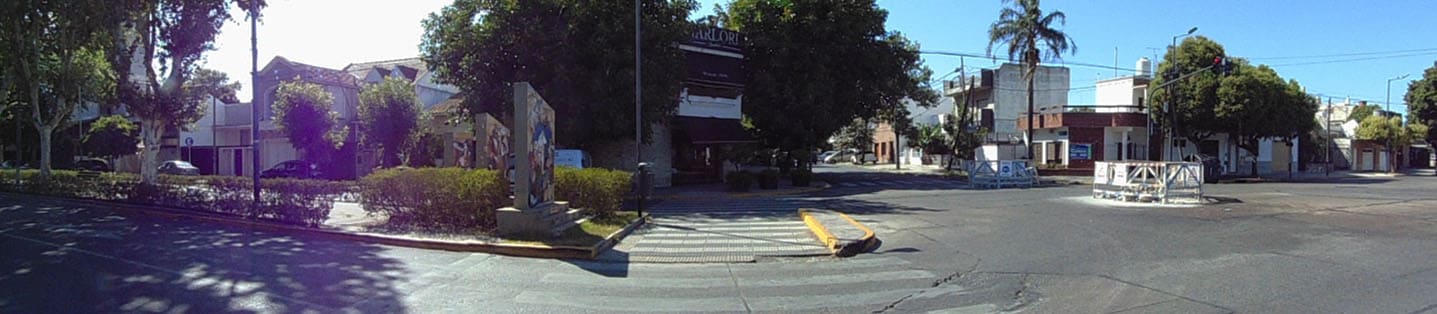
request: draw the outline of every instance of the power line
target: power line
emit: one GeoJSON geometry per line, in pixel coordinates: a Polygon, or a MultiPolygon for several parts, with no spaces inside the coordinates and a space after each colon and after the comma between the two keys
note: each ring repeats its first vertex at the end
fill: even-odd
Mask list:
{"type": "Polygon", "coordinates": [[[1437,55],[1437,51],[1431,51],[1429,52],[1417,53],[1397,55],[1359,58],[1345,59],[1321,61],[1304,62],[1269,65],[1270,67],[1291,66],[1311,65],[1350,62],[1387,59],[1408,57],[1430,55],[1437,55]]]}
{"type": "Polygon", "coordinates": [[[1247,59],[1256,60],[1276,60],[1297,59],[1320,58],[1343,57],[1351,56],[1372,55],[1397,54],[1419,52],[1437,52],[1437,48],[1424,48],[1420,49],[1396,50],[1390,51],[1368,52],[1346,53],[1339,54],[1317,55],[1295,56],[1269,57],[1253,57],[1247,59]]]}
{"type": "MultiPolygon", "coordinates": [[[[1132,72],[1138,71],[1137,69],[1087,63],[1079,62],[1072,62],[1064,61],[1060,63],[1055,63],[1043,62],[1038,65],[1067,65],[1087,67],[1109,70],[1116,70],[1132,72]]],[[[926,50],[918,52],[921,54],[929,54],[949,56],[968,57],[991,59],[996,60],[997,57],[980,54],[957,52],[943,51],[926,50]]]]}

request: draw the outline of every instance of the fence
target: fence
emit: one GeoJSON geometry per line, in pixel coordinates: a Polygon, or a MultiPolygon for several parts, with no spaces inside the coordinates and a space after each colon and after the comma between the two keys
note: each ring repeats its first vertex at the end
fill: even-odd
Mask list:
{"type": "Polygon", "coordinates": [[[977,188],[1032,187],[1038,180],[1037,170],[1031,166],[1031,162],[1027,160],[982,160],[978,161],[964,161],[964,168],[969,176],[970,185],[977,188]]]}
{"type": "Polygon", "coordinates": [[[1201,163],[1193,162],[1110,161],[1095,162],[1093,190],[1094,197],[1134,202],[1159,202],[1165,204],[1175,201],[1184,201],[1201,202],[1203,195],[1203,167],[1201,163]]]}

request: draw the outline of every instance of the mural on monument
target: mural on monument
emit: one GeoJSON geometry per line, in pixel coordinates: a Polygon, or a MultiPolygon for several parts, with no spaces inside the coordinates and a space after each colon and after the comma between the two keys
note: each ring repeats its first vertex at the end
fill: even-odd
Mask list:
{"type": "Polygon", "coordinates": [[[532,174],[529,178],[528,198],[530,206],[536,206],[543,203],[553,201],[552,184],[554,177],[554,111],[542,99],[538,94],[530,92],[529,97],[529,103],[528,118],[531,123],[530,136],[531,144],[528,152],[529,168],[532,174]]]}

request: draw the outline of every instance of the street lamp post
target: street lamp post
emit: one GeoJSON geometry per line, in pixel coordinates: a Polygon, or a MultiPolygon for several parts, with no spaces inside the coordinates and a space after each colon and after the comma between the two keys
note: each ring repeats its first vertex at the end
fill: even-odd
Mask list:
{"type": "MultiPolygon", "coordinates": [[[[1391,83],[1396,80],[1404,79],[1411,74],[1403,74],[1403,75],[1386,80],[1386,99],[1385,103],[1386,111],[1391,112],[1391,104],[1390,99],[1391,87],[1391,83]]],[[[1389,155],[1388,159],[1390,162],[1389,167],[1389,173],[1395,173],[1396,163],[1396,150],[1392,148],[1393,144],[1389,137],[1387,148],[1389,155]]]]}
{"type": "Polygon", "coordinates": [[[252,123],[251,128],[251,138],[252,156],[251,166],[253,189],[253,201],[252,206],[257,209],[261,200],[261,187],[259,175],[260,159],[260,118],[261,110],[259,109],[260,101],[259,97],[260,93],[256,83],[258,82],[258,71],[257,64],[258,60],[257,41],[257,34],[258,4],[256,2],[249,12],[251,23],[251,55],[252,59],[251,84],[252,95],[251,102],[252,123]]]}
{"type": "MultiPolygon", "coordinates": [[[[1175,123],[1176,125],[1176,116],[1172,111],[1175,107],[1173,104],[1174,97],[1171,91],[1173,90],[1170,86],[1164,111],[1168,115],[1167,136],[1166,146],[1168,146],[1169,155],[1167,159],[1179,158],[1181,157],[1175,156],[1181,153],[1174,153],[1176,144],[1174,136],[1176,132],[1175,123]]],[[[1177,40],[1181,38],[1189,36],[1195,33],[1198,29],[1195,25],[1185,33],[1173,36],[1172,43],[1168,48],[1170,55],[1177,47],[1177,40]]]]}

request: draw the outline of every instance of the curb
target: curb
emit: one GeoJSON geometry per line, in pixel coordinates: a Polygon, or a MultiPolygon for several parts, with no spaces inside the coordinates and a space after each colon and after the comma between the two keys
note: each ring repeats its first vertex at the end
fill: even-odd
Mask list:
{"type": "Polygon", "coordinates": [[[832,187],[829,183],[822,181],[816,180],[812,182],[813,186],[786,190],[765,191],[734,193],[725,191],[718,195],[713,195],[695,196],[689,197],[673,195],[669,196],[652,196],[648,200],[708,200],[738,198],[748,198],[774,196],[803,194],[816,192],[825,190],[832,187]]]}
{"type": "Polygon", "coordinates": [[[830,232],[827,226],[823,225],[812,213],[815,209],[802,208],[797,211],[805,224],[836,257],[850,257],[862,252],[866,252],[876,247],[878,243],[875,233],[869,228],[844,213],[829,211],[841,217],[854,227],[864,232],[863,236],[855,240],[841,240],[830,232]]]}
{"type": "Polygon", "coordinates": [[[251,220],[235,217],[160,206],[131,204],[118,202],[57,197],[53,196],[0,192],[0,195],[35,197],[68,202],[84,204],[145,215],[173,218],[184,218],[256,228],[271,231],[289,232],[335,239],[406,247],[463,252],[479,252],[521,257],[553,258],[560,259],[596,259],[599,254],[616,244],[647,220],[647,215],[641,217],[592,246],[556,246],[466,241],[460,242],[450,241],[423,240],[380,234],[350,232],[331,229],[319,229],[251,220]]]}

